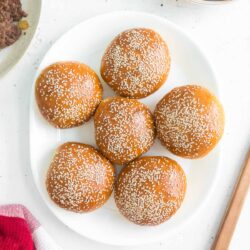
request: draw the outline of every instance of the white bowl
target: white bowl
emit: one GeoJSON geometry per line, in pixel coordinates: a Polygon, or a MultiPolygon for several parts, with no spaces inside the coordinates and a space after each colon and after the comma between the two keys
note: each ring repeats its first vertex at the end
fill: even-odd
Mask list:
{"type": "Polygon", "coordinates": [[[36,32],[40,17],[42,6],[42,0],[21,0],[23,8],[24,11],[28,14],[27,18],[24,18],[28,21],[29,25],[29,28],[25,31],[26,35],[22,34],[20,38],[13,44],[10,46],[3,49],[0,49],[0,77],[4,76],[8,71],[12,69],[19,60],[20,60],[27,50],[32,41],[33,38],[36,32]]]}
{"type": "MultiPolygon", "coordinates": [[[[36,105],[33,90],[31,98],[30,125],[30,145],[31,165],[36,185],[46,203],[56,217],[73,230],[86,237],[100,242],[117,245],[130,245],[147,243],[165,238],[182,225],[195,214],[208,198],[216,179],[218,169],[220,152],[218,147],[205,158],[198,160],[185,160],[171,154],[157,141],[146,155],[164,155],[173,158],[179,162],[187,174],[187,192],[182,206],[170,220],[158,226],[150,227],[135,225],[125,219],[116,208],[113,197],[101,208],[91,213],[79,214],[69,212],[58,207],[49,199],[45,186],[45,175],[54,151],[56,147],[64,142],[73,140],[90,144],[95,146],[93,120],[77,128],[62,130],[54,128],[46,122],[40,114],[36,105]]],[[[54,62],[65,60],[75,60],[83,62],[89,65],[99,74],[100,62],[105,49],[113,38],[120,32],[126,29],[136,27],[146,27],[151,28],[159,32],[169,45],[172,61],[170,73],[168,80],[157,92],[146,98],[141,100],[153,110],[156,104],[166,93],[176,86],[192,83],[199,83],[218,95],[217,82],[212,68],[205,55],[187,34],[177,26],[163,18],[143,13],[122,11],[106,14],[92,18],[74,27],[59,39],[46,54],[38,70],[37,75],[45,67],[54,62]]],[[[104,97],[114,95],[113,91],[104,83],[104,97]]]]}

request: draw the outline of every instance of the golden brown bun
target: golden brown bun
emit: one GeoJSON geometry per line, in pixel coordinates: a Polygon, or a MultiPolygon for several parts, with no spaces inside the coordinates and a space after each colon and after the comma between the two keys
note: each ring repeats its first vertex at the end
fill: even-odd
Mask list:
{"type": "Polygon", "coordinates": [[[73,142],[69,142],[62,145],[57,149],[47,174],[46,185],[48,193],[52,200],[59,206],[67,210],[75,212],[87,212],[92,211],[102,206],[109,198],[112,192],[114,181],[114,168],[112,164],[96,150],[92,147],[85,144],[73,142]]]}
{"type": "Polygon", "coordinates": [[[222,137],[224,129],[224,113],[223,108],[218,99],[205,88],[200,86],[192,85],[186,85],[174,89],[163,97],[164,98],[158,103],[154,114],[156,123],[157,135],[163,144],[173,153],[179,156],[187,158],[199,158],[208,154],[215,146],[222,137]]]}
{"type": "Polygon", "coordinates": [[[106,50],[101,63],[101,73],[102,77],[107,84],[112,87],[115,92],[124,97],[137,98],[142,98],[151,94],[161,87],[166,80],[170,69],[170,57],[168,48],[165,42],[160,35],[151,29],[141,28],[137,28],[128,30],[121,33],[114,39],[106,50]]]}
{"type": "Polygon", "coordinates": [[[44,118],[57,128],[68,128],[78,126],[89,120],[102,98],[102,87],[98,78],[94,71],[86,65],[76,62],[59,62],[51,65],[44,69],[36,81],[35,93],[38,106],[44,118]]]}
{"type": "Polygon", "coordinates": [[[111,98],[108,98],[102,101],[97,109],[94,117],[96,142],[101,152],[113,163],[122,164],[128,163],[147,151],[148,151],[154,142],[155,134],[154,124],[152,115],[149,109],[143,104],[136,100],[119,97],[115,97],[111,98]]]}
{"type": "Polygon", "coordinates": [[[146,156],[138,159],[132,162],[126,167],[122,171],[119,175],[115,188],[115,201],[118,208],[125,217],[136,224],[143,225],[149,225],[151,226],[160,224],[169,219],[178,209],[181,205],[185,195],[186,187],[186,177],[184,172],[177,162],[166,157],[155,156],[149,157],[146,156]]]}

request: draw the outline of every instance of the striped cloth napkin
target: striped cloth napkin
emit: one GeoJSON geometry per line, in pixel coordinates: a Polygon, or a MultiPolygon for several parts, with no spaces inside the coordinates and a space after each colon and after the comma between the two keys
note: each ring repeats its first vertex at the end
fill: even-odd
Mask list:
{"type": "Polygon", "coordinates": [[[16,204],[11,205],[4,205],[0,206],[0,250],[48,250],[61,250],[62,248],[57,245],[47,233],[40,224],[37,220],[30,212],[27,208],[22,205],[16,204]]]}

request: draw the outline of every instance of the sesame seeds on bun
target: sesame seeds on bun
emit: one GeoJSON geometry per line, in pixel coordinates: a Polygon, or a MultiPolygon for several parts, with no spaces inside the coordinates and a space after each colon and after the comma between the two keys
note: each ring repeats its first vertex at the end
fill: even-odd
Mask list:
{"type": "Polygon", "coordinates": [[[46,182],[47,191],[52,200],[59,206],[67,210],[75,212],[87,212],[92,211],[102,206],[109,198],[112,192],[114,181],[114,168],[112,164],[96,150],[92,147],[85,144],[73,142],[69,142],[60,146],[57,150],[48,170],[46,182]]]}
{"type": "Polygon", "coordinates": [[[170,69],[170,57],[168,48],[165,42],[160,35],[151,29],[141,28],[137,28],[133,29],[127,30],[118,35],[111,43],[104,53],[101,64],[101,75],[105,82],[110,86],[121,96],[133,98],[142,98],[151,94],[161,87],[166,80],[170,69]]]}
{"type": "Polygon", "coordinates": [[[58,128],[68,128],[78,126],[89,120],[102,98],[102,87],[98,77],[93,70],[84,64],[76,62],[59,62],[51,65],[44,69],[38,78],[36,82],[35,90],[37,103],[40,111],[46,120],[50,122],[54,126],[58,128]]]}
{"type": "Polygon", "coordinates": [[[187,158],[199,158],[208,154],[216,145],[222,136],[224,129],[224,113],[223,108],[218,99],[205,88],[197,85],[187,85],[175,88],[163,97],[163,99],[158,103],[154,113],[156,125],[157,135],[163,145],[173,153],[179,156],[187,158]]]}
{"type": "Polygon", "coordinates": [[[113,97],[103,100],[96,111],[94,118],[95,130],[96,143],[102,153],[106,157],[112,162],[118,164],[125,164],[133,160],[149,150],[154,141],[155,133],[153,118],[151,113],[147,106],[136,100],[119,97],[113,97]]]}
{"type": "Polygon", "coordinates": [[[154,156],[151,157],[147,156],[146,157],[142,157],[132,162],[126,167],[122,171],[119,176],[115,188],[115,201],[118,208],[123,215],[129,220],[138,225],[146,225],[151,226],[160,224],[169,219],[179,208],[184,198],[186,189],[186,177],[184,172],[177,162],[166,157],[154,156]]]}

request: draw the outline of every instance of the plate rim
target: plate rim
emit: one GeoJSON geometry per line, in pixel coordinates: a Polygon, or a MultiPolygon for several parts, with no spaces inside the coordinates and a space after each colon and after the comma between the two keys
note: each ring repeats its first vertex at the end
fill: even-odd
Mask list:
{"type": "Polygon", "coordinates": [[[46,56],[60,40],[70,32],[78,27],[84,23],[91,22],[95,19],[102,18],[119,15],[138,15],[159,20],[159,21],[164,22],[169,26],[176,30],[187,38],[194,45],[208,65],[215,81],[214,89],[218,98],[220,98],[220,90],[218,82],[218,79],[213,66],[208,56],[197,42],[192,38],[190,34],[183,29],[183,28],[164,17],[156,14],[152,14],[148,12],[141,11],[121,10],[113,11],[102,14],[98,14],[86,19],[71,27],[58,38],[50,47],[44,55],[39,65],[35,75],[32,81],[33,84],[30,98],[29,117],[29,142],[30,166],[34,182],[37,189],[43,201],[52,213],[61,223],[65,225],[71,230],[81,236],[93,241],[108,245],[115,246],[134,246],[143,245],[159,241],[165,237],[165,239],[168,238],[179,230],[186,226],[194,217],[198,215],[208,202],[212,195],[218,182],[218,180],[221,170],[220,166],[221,164],[221,142],[216,146],[217,152],[217,169],[215,172],[213,181],[206,196],[201,203],[197,206],[195,211],[190,216],[186,218],[180,223],[166,233],[163,233],[153,237],[144,239],[144,241],[130,242],[126,242],[128,243],[114,241],[110,242],[109,240],[97,239],[88,235],[84,235],[77,231],[69,225],[64,223],[57,215],[48,205],[42,193],[39,189],[36,181],[35,180],[35,176],[32,158],[31,155],[31,126],[35,103],[34,93],[35,89],[35,84],[39,71],[40,67],[43,63],[46,56]]]}

